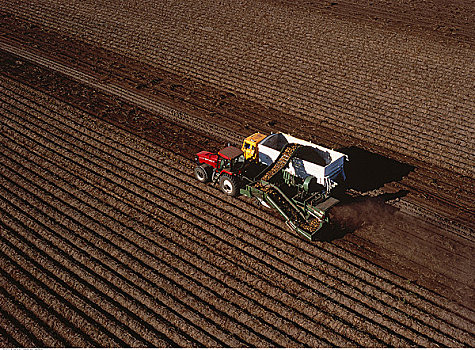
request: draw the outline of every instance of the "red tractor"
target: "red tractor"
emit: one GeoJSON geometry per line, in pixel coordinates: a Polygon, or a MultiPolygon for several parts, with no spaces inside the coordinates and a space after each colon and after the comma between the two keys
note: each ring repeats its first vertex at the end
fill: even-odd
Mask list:
{"type": "Polygon", "coordinates": [[[310,239],[317,237],[317,233],[328,220],[325,212],[339,201],[334,198],[330,197],[330,191],[339,184],[335,181],[340,178],[344,179],[344,171],[343,167],[346,156],[342,153],[281,133],[266,136],[260,133],[255,133],[243,140],[242,149],[232,146],[225,147],[216,154],[208,151],[202,151],[196,154],[195,158],[197,165],[194,170],[195,177],[203,183],[210,182],[218,184],[224,193],[231,196],[243,195],[250,198],[254,198],[267,207],[276,209],[284,218],[286,222],[292,229],[310,239]]]}
{"type": "Polygon", "coordinates": [[[195,160],[197,164],[194,171],[195,177],[201,182],[206,183],[211,181],[214,183],[218,183],[224,193],[231,196],[235,196],[239,194],[239,191],[242,173],[245,168],[246,162],[243,151],[236,147],[232,146],[227,146],[216,154],[208,151],[202,151],[196,154],[195,160]]]}

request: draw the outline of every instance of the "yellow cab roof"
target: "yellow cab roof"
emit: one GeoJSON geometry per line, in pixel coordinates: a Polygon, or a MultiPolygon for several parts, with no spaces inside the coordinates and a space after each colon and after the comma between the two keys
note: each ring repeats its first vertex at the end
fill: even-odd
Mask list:
{"type": "Polygon", "coordinates": [[[246,141],[257,144],[263,140],[263,139],[267,136],[261,133],[257,132],[247,137],[245,140],[246,141]]]}

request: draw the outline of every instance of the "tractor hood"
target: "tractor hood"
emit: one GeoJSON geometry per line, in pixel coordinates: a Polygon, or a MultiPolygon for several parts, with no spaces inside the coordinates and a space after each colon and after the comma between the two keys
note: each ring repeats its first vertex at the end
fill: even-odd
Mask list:
{"type": "Polygon", "coordinates": [[[210,164],[212,163],[216,163],[218,158],[218,155],[214,153],[207,151],[201,151],[196,154],[196,157],[201,160],[201,162],[205,161],[210,164]]]}

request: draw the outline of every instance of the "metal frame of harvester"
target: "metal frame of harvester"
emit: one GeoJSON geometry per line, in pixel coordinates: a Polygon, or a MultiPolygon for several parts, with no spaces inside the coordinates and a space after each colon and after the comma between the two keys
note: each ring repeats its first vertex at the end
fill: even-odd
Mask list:
{"type": "Polygon", "coordinates": [[[326,211],[339,202],[330,196],[331,191],[345,180],[343,165],[347,156],[343,154],[282,133],[267,135],[255,133],[244,140],[241,150],[233,146],[228,146],[216,154],[203,151],[196,155],[195,177],[202,182],[211,182],[219,185],[223,192],[234,197],[239,194],[256,199],[265,206],[276,209],[282,216],[289,227],[300,234],[311,240],[317,238],[317,233],[328,221],[326,211]],[[319,158],[320,163],[314,162],[314,158],[319,158]]]}

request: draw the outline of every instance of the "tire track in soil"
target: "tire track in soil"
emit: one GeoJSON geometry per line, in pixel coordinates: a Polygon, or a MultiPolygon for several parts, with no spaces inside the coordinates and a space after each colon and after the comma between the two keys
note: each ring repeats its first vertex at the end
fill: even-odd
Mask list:
{"type": "MultiPolygon", "coordinates": [[[[435,196],[444,202],[445,200],[442,198],[437,197],[439,196],[435,196]]],[[[460,200],[460,192],[459,194],[458,192],[457,197],[459,197],[458,200],[460,200]]],[[[411,175],[412,174],[408,175],[411,176],[411,175]]],[[[409,187],[411,187],[410,185],[409,187]]],[[[449,213],[448,215],[450,215],[449,213]]]]}
{"type": "MultiPolygon", "coordinates": [[[[76,67],[81,67],[81,70],[91,72],[96,72],[97,70],[94,65],[88,64],[90,62],[86,62],[80,61],[82,62],[75,62],[76,67]]],[[[68,51],[61,54],[62,60],[66,59],[70,63],[75,61],[77,57],[71,55],[68,51]]],[[[334,95],[336,90],[340,91],[345,91],[345,95],[349,94],[346,90],[341,88],[339,83],[336,85],[329,85],[329,90],[331,90],[334,95]]],[[[429,120],[423,119],[425,124],[433,122],[439,122],[439,120],[429,120]]],[[[463,129],[468,131],[470,126],[469,120],[467,118],[467,129],[463,129]]],[[[216,103],[223,102],[216,98],[212,98],[216,103]]],[[[8,41],[12,43],[15,41],[10,38],[8,41]]],[[[343,78],[340,80],[347,82],[347,76],[344,80],[343,78]]],[[[354,102],[350,101],[347,101],[350,105],[354,102]]],[[[325,86],[331,83],[324,83],[325,86]]],[[[17,44],[13,44],[14,46],[18,46],[18,42],[17,44]]],[[[427,131],[422,130],[422,134],[427,131]]],[[[413,119],[418,117],[416,114],[413,119]]],[[[109,75],[108,79],[109,81],[111,77],[109,75]]],[[[271,67],[268,68],[272,71],[271,67]]],[[[140,84],[139,82],[134,85],[140,84]]],[[[401,105],[405,107],[405,104],[401,105]]],[[[347,105],[345,102],[345,106],[347,105]]],[[[458,137],[457,135],[454,136],[458,137]]],[[[130,78],[127,79],[130,80],[130,78]]],[[[130,81],[133,82],[133,80],[130,81]]],[[[134,78],[137,79],[139,78],[134,78]]],[[[352,96],[355,97],[357,96],[352,96]]],[[[185,102],[187,101],[182,101],[185,102]]],[[[365,101],[368,102],[370,101],[365,101]]],[[[225,117],[227,116],[222,116],[225,117]]]]}
{"type": "MultiPolygon", "coordinates": [[[[431,220],[435,220],[434,219],[433,215],[431,213],[431,220]]],[[[450,228],[450,226],[447,226],[447,228],[450,228]]],[[[434,218],[436,219],[438,218],[436,217],[434,218]]],[[[425,215],[424,213],[423,216],[425,215]]]]}
{"type": "Polygon", "coordinates": [[[450,191],[449,190],[449,192],[450,192],[450,191]]]}
{"type": "MultiPolygon", "coordinates": [[[[56,18],[50,14],[53,13],[49,11],[47,12],[42,14],[44,18],[44,16],[49,16],[50,19],[54,18],[56,18]]],[[[308,61],[308,59],[306,59],[306,56],[301,56],[303,57],[298,57],[298,60],[303,62],[304,61],[308,61]]],[[[122,38],[123,40],[124,36],[123,35],[117,34],[112,33],[113,36],[118,38],[122,38]]],[[[274,67],[270,66],[266,66],[267,71],[274,71],[275,69],[274,67]]],[[[409,72],[404,71],[405,74],[414,74],[409,71],[407,71],[409,72]]],[[[46,18],[41,19],[45,20],[51,25],[51,21],[46,20],[46,18]]],[[[366,62],[366,64],[372,64],[372,62],[366,62]]],[[[286,72],[286,74],[291,74],[291,72],[286,72]]],[[[411,85],[412,89],[414,87],[412,83],[411,85]]],[[[55,11],[55,8],[50,10],[55,11]]],[[[235,35],[236,34],[230,33],[231,35],[235,35]]],[[[305,79],[305,76],[300,78],[305,79]]],[[[298,54],[298,50],[293,50],[296,51],[298,54]]],[[[89,26],[92,23],[88,23],[89,26]]],[[[164,40],[168,40],[165,37],[164,40]]],[[[330,65],[333,62],[329,62],[330,65]]],[[[85,28],[86,30],[89,28],[85,28]]],[[[262,63],[265,64],[265,62],[262,63]]],[[[72,28],[71,26],[70,29],[72,28]]]]}

